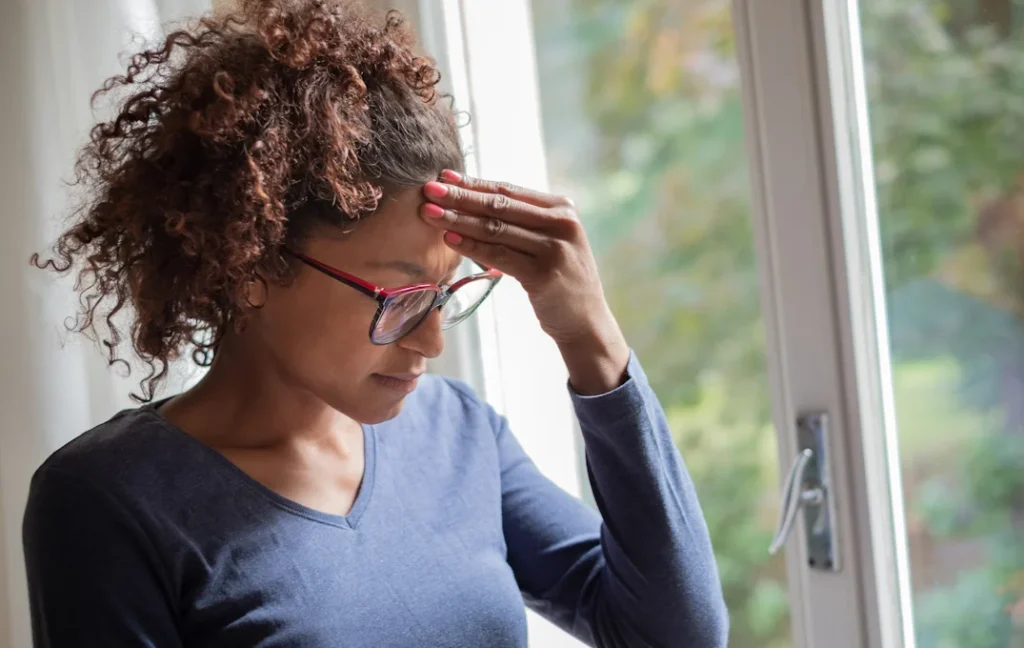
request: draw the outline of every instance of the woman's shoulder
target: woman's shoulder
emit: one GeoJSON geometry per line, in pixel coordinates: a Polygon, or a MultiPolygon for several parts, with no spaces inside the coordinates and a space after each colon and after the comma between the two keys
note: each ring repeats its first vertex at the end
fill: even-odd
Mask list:
{"type": "Polygon", "coordinates": [[[191,463],[197,453],[192,446],[195,442],[182,432],[169,428],[152,407],[145,406],[135,409],[125,410],[73,439],[51,454],[36,471],[34,481],[42,481],[48,474],[60,474],[64,481],[76,482],[104,492],[114,497],[149,491],[158,491],[181,479],[183,468],[191,463]]]}

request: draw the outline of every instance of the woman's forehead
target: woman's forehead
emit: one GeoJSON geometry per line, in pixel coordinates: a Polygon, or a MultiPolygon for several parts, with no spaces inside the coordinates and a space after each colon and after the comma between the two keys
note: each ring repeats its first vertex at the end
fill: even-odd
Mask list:
{"type": "Polygon", "coordinates": [[[362,222],[350,233],[340,236],[332,236],[315,247],[324,247],[324,253],[354,271],[357,266],[364,268],[378,268],[383,264],[395,266],[400,262],[423,269],[427,275],[424,280],[434,281],[445,278],[457,267],[462,257],[443,242],[443,231],[424,222],[419,214],[424,201],[419,187],[400,191],[384,199],[376,212],[362,222]]]}

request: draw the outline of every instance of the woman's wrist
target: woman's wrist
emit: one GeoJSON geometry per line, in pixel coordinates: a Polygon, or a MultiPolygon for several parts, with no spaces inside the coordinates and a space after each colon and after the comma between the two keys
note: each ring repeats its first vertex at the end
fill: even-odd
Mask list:
{"type": "Polygon", "coordinates": [[[594,396],[606,393],[620,386],[626,378],[626,371],[630,356],[630,350],[622,333],[613,318],[610,323],[594,328],[590,333],[575,340],[559,343],[558,347],[568,370],[570,386],[580,396],[594,396]]]}

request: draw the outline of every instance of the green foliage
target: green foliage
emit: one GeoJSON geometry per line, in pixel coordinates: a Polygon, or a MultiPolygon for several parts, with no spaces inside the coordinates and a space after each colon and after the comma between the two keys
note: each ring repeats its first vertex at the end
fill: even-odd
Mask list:
{"type": "Polygon", "coordinates": [[[1018,38],[1000,38],[993,27],[982,24],[961,27],[959,35],[952,32],[947,20],[955,3],[938,0],[864,0],[861,15],[865,54],[865,70],[871,102],[871,121],[887,283],[891,289],[916,277],[928,275],[959,247],[973,239],[978,206],[1013,186],[1022,172],[1024,133],[1024,43],[1018,38]]]}
{"type": "Polygon", "coordinates": [[[895,357],[904,361],[953,355],[962,378],[952,391],[935,392],[985,416],[974,425],[972,437],[960,441],[958,455],[936,463],[903,451],[904,470],[922,474],[919,489],[908,479],[909,511],[917,511],[926,525],[922,536],[941,546],[974,548],[982,558],[967,561],[958,573],[935,584],[923,574],[915,574],[915,626],[920,647],[1004,648],[1024,646],[1024,628],[1013,623],[1008,611],[1019,595],[1007,585],[1024,566],[1018,547],[1024,528],[1024,421],[1015,415],[1024,394],[1015,388],[1024,337],[1019,315],[1024,294],[1018,289],[1022,266],[1008,262],[1003,250],[988,248],[982,265],[957,263],[977,250],[985,207],[1016,192],[1024,170],[1024,36],[1008,25],[986,24],[984,15],[963,16],[964,4],[938,1],[870,0],[861,7],[883,245],[895,357]],[[978,291],[979,283],[995,287],[978,291]],[[929,283],[946,287],[925,289],[929,283]]]}
{"type": "Polygon", "coordinates": [[[932,646],[951,646],[967,648],[995,646],[1009,648],[1021,645],[1011,643],[1013,629],[1005,610],[1010,601],[1007,595],[992,594],[1000,589],[999,579],[992,569],[977,569],[960,575],[956,582],[949,587],[937,589],[924,595],[917,605],[916,621],[918,645],[925,647],[932,646]]]}

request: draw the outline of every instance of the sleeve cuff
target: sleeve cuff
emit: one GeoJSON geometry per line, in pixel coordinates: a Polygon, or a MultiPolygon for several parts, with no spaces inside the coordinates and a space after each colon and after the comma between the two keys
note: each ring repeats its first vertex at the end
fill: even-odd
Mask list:
{"type": "Polygon", "coordinates": [[[645,404],[650,388],[645,374],[635,353],[631,350],[626,369],[626,379],[620,386],[603,394],[587,396],[576,393],[571,384],[567,386],[575,411],[582,427],[595,426],[607,426],[626,418],[632,418],[644,410],[645,404]]]}

